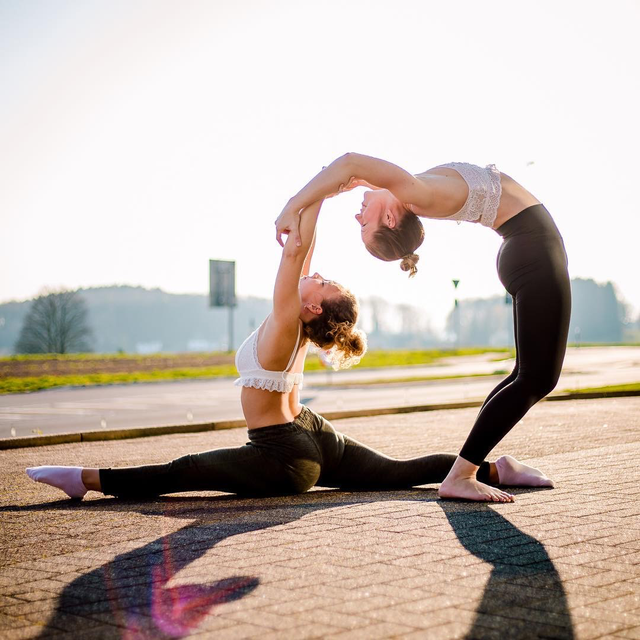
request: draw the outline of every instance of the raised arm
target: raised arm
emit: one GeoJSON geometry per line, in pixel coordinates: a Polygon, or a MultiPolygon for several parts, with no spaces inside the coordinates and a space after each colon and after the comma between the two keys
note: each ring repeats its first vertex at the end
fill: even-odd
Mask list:
{"type": "MultiPolygon", "coordinates": [[[[310,268],[316,242],[316,231],[314,227],[314,231],[312,240],[311,245],[307,253],[303,267],[301,275],[305,276],[310,274],[310,268]]],[[[317,221],[317,215],[316,217],[316,223],[317,221]]]]}
{"type": "Polygon", "coordinates": [[[280,325],[289,324],[297,329],[297,322],[300,312],[301,301],[299,291],[299,284],[301,275],[308,275],[313,247],[315,243],[315,228],[322,201],[320,200],[304,209],[300,215],[300,225],[299,229],[300,245],[296,244],[293,237],[288,238],[283,250],[274,289],[272,318],[280,325]]]}
{"type": "Polygon", "coordinates": [[[429,186],[408,172],[394,164],[378,158],[355,153],[348,153],[335,160],[318,174],[294,196],[289,201],[276,221],[276,239],[283,246],[282,234],[293,235],[296,245],[300,243],[298,228],[300,211],[319,199],[330,197],[358,186],[388,189],[403,203],[412,204],[425,209],[431,206],[433,194],[429,186]]]}

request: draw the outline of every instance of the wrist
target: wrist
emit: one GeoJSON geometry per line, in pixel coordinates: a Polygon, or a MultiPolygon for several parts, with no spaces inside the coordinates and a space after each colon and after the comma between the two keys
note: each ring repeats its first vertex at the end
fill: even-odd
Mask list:
{"type": "Polygon", "coordinates": [[[306,206],[299,196],[299,194],[297,194],[291,198],[288,204],[288,209],[293,213],[299,216],[301,215],[302,211],[306,206]]]}

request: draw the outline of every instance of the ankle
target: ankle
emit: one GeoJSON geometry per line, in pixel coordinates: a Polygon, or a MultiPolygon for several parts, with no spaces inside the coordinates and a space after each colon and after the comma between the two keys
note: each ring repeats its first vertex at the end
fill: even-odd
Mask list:
{"type": "Polygon", "coordinates": [[[95,468],[82,468],[81,478],[83,483],[87,490],[101,491],[101,485],[100,481],[99,470],[95,468]]]}
{"type": "Polygon", "coordinates": [[[459,456],[458,456],[445,480],[445,481],[468,480],[475,480],[479,467],[459,456]]]}

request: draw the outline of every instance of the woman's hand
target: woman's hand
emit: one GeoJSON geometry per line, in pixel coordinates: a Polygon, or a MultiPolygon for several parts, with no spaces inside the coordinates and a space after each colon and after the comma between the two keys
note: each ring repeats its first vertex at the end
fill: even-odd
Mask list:
{"type": "Polygon", "coordinates": [[[279,244],[284,248],[284,240],[282,239],[282,235],[286,235],[293,234],[294,241],[297,246],[301,246],[300,233],[299,235],[300,211],[289,201],[275,222],[276,230],[276,238],[279,244]]]}
{"type": "Polygon", "coordinates": [[[388,189],[402,202],[422,205],[422,198],[418,192],[426,189],[415,177],[394,164],[380,159],[353,153],[348,153],[341,156],[325,167],[289,201],[276,221],[276,238],[279,244],[284,247],[282,236],[292,234],[296,245],[300,247],[299,224],[300,211],[305,208],[328,197],[334,196],[359,186],[388,189]]]}
{"type": "Polygon", "coordinates": [[[349,178],[347,183],[340,184],[337,192],[329,194],[327,198],[336,196],[340,194],[351,190],[357,187],[361,186],[370,187],[370,185],[364,180],[353,176],[349,178]]]}

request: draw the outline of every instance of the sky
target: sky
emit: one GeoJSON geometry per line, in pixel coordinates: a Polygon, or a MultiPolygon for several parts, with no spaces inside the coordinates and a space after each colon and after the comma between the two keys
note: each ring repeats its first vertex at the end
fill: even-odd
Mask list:
{"type": "MultiPolygon", "coordinates": [[[[349,150],[388,159],[415,174],[451,160],[494,165],[526,186],[551,212],[566,242],[571,277],[614,282],[634,319],[640,311],[640,285],[638,281],[640,102],[640,2],[579,0],[433,1],[180,0],[0,0],[0,302],[29,299],[45,288],[130,284],[180,293],[208,292],[208,259],[236,260],[238,296],[270,297],[280,254],[272,224],[289,198],[326,164],[349,150]]],[[[418,275],[410,281],[397,265],[374,260],[362,246],[357,221],[362,188],[326,201],[321,213],[313,269],[351,288],[357,295],[418,306],[435,328],[441,327],[455,300],[504,294],[494,265],[501,238],[490,228],[426,219],[418,275]],[[456,294],[451,280],[460,280],[456,294]]]]}

